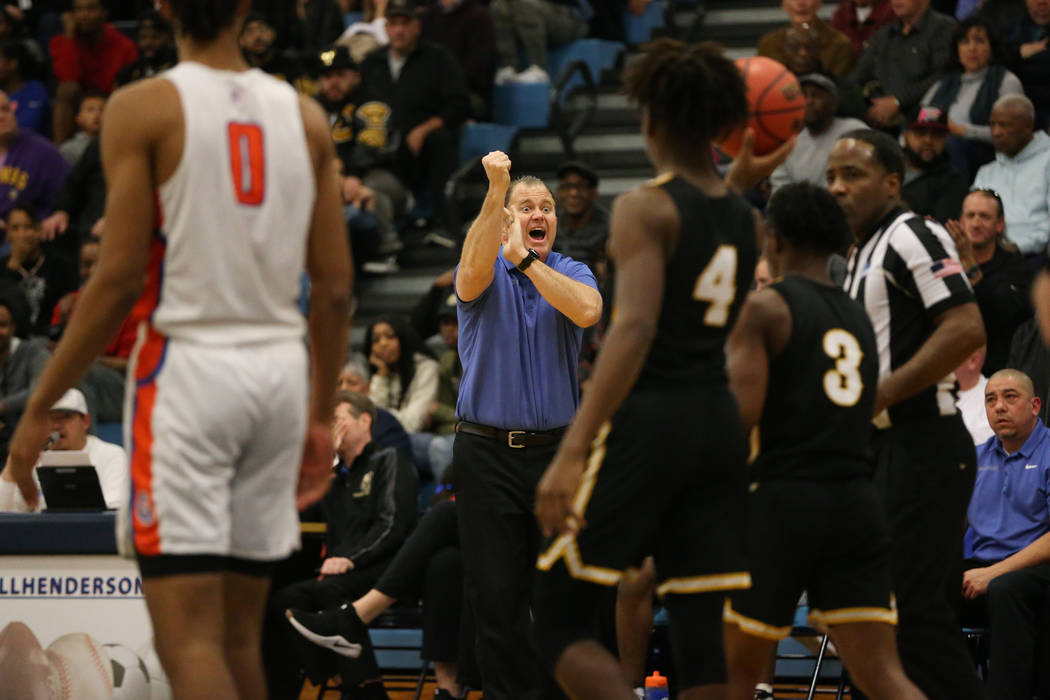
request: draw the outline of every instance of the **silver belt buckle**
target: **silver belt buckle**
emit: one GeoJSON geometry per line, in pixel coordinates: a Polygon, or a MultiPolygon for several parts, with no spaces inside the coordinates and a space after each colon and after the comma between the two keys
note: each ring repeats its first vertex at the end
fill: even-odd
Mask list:
{"type": "Polygon", "coordinates": [[[520,449],[526,446],[523,444],[515,444],[515,438],[523,435],[527,432],[523,430],[513,430],[507,432],[507,441],[508,447],[516,449],[520,449]]]}

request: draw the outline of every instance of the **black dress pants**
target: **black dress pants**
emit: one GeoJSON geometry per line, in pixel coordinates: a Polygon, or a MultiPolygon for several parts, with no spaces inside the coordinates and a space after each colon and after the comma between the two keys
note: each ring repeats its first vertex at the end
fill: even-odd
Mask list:
{"type": "Polygon", "coordinates": [[[516,449],[498,441],[461,432],[457,434],[454,446],[453,461],[457,482],[457,509],[467,593],[476,626],[476,652],[486,700],[529,700],[540,696],[540,687],[547,688],[547,681],[540,682],[531,629],[530,605],[540,534],[533,512],[536,485],[557,450],[557,445],[516,449]]]}

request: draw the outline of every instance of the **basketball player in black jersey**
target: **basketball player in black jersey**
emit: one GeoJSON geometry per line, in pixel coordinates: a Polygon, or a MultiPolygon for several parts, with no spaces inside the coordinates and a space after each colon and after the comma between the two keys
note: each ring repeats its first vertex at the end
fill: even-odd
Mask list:
{"type": "Polygon", "coordinates": [[[539,558],[535,617],[539,647],[560,685],[574,698],[634,699],[614,658],[593,640],[590,630],[597,598],[591,585],[616,586],[626,568],[639,566],[647,553],[655,556],[659,592],[670,614],[679,698],[715,698],[724,695],[725,674],[721,622],[724,591],[751,585],[743,552],[746,445],[725,372],[724,343],[749,286],[756,258],[755,222],[751,208],[724,183],[713,165],[709,142],[748,117],[746,91],[736,67],[714,45],[688,45],[667,38],[648,45],[645,55],[624,73],[625,92],[640,104],[647,151],[660,176],[617,199],[613,209],[609,252],[616,269],[615,310],[586,395],[538,489],[536,511],[544,534],[554,535],[539,558]]]}
{"type": "Polygon", "coordinates": [[[731,593],[725,607],[725,640],[730,683],[729,700],[750,700],[776,642],[790,634],[798,595],[808,590],[811,624],[829,632],[855,683],[874,700],[912,700],[925,697],[905,676],[897,653],[895,635],[897,615],[891,591],[888,532],[872,481],[868,447],[878,374],[878,358],[874,332],[864,308],[833,283],[827,272],[828,256],[843,248],[850,232],[841,208],[826,190],[805,182],[778,189],[767,208],[766,256],[779,280],[748,297],[727,346],[730,380],[745,428],[756,428],[752,436],[753,461],[749,468],[748,549],[753,587],[731,593]]]}

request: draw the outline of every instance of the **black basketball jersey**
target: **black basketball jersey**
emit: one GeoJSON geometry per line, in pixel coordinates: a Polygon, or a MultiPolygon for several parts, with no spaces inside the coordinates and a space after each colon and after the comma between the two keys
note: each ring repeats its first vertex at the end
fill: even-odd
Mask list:
{"type": "Polygon", "coordinates": [[[781,354],[772,360],[762,419],[757,429],[759,454],[753,465],[754,473],[758,478],[781,478],[834,479],[871,475],[868,448],[878,375],[877,347],[871,323],[863,307],[840,289],[797,276],[791,276],[771,285],[786,301],[791,312],[792,324],[789,342],[781,354]]]}
{"type": "Polygon", "coordinates": [[[756,261],[756,246],[753,214],[750,205],[735,193],[713,199],[684,179],[668,174],[652,180],[647,186],[660,187],[670,195],[679,213],[680,229],[676,248],[666,264],[664,295],[656,334],[636,386],[640,388],[726,380],[724,345],[750,286],[756,261]]]}

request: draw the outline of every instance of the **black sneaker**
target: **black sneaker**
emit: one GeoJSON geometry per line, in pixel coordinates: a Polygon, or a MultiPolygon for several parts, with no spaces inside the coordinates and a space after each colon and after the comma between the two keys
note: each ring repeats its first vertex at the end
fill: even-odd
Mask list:
{"type": "Polygon", "coordinates": [[[367,628],[357,615],[352,606],[348,605],[338,609],[312,613],[294,609],[286,610],[285,614],[290,624],[302,637],[316,645],[329,649],[342,656],[350,658],[359,658],[363,648],[360,635],[368,635],[367,628]]]}

